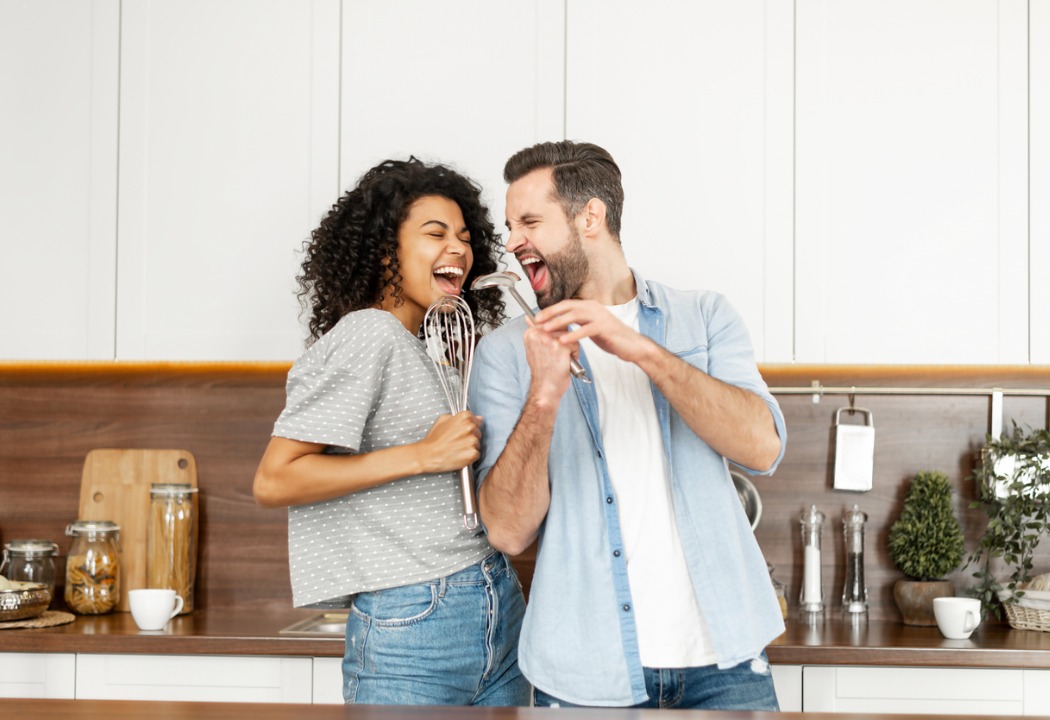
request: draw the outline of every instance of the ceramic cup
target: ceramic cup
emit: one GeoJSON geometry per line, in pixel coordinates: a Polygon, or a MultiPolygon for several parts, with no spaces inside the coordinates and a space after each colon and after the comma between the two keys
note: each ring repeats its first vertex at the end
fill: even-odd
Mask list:
{"type": "Polygon", "coordinates": [[[938,597],[933,600],[934,613],[938,627],[943,635],[949,639],[968,639],[973,631],[980,623],[981,611],[980,600],[976,598],[950,597],[938,597]]]}
{"type": "Polygon", "coordinates": [[[150,631],[163,629],[171,618],[178,614],[183,608],[184,600],[171,589],[138,589],[129,591],[129,600],[131,613],[136,623],[140,629],[150,631]]]}

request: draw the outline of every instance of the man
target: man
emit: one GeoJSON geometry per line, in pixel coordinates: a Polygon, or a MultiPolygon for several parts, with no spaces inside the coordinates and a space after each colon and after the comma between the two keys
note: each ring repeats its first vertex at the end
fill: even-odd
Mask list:
{"type": "Polygon", "coordinates": [[[565,142],[537,144],[514,155],[506,164],[508,248],[521,263],[542,308],[532,324],[519,317],[483,340],[476,351],[469,406],[484,419],[482,453],[478,466],[480,511],[492,546],[517,555],[539,537],[537,563],[519,647],[520,666],[535,688],[536,705],[568,705],[778,709],[763,649],[784,627],[762,555],[737,497],[726,460],[755,472],[772,472],[784,452],[784,417],[757,371],[747,332],[735,311],[717,293],[679,292],[643,279],[628,266],[619,239],[623,195],[619,169],[609,153],[594,144],[565,142]],[[594,383],[570,377],[569,361],[576,354],[594,383]]]}

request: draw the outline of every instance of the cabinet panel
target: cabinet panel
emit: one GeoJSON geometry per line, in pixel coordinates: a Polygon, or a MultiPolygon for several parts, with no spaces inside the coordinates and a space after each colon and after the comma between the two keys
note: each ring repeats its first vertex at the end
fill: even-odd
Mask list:
{"type": "Polygon", "coordinates": [[[864,712],[873,713],[1022,715],[1024,707],[1022,670],[894,667],[823,667],[805,666],[803,670],[803,712],[864,712]]]}
{"type": "Polygon", "coordinates": [[[343,704],[342,689],[342,658],[333,658],[327,657],[323,658],[315,657],[313,661],[313,704],[343,704]]]}
{"type": "Polygon", "coordinates": [[[798,361],[842,363],[1023,363],[1028,361],[1027,13],[1025,0],[915,0],[859,1],[801,0],[797,1],[796,70],[796,344],[798,361]]]}
{"type": "Polygon", "coordinates": [[[0,359],[112,359],[114,342],[114,293],[116,232],[119,0],[36,0],[35,2],[0,2],[0,140],[0,240],[3,250],[0,277],[0,359]]]}
{"type": "Polygon", "coordinates": [[[1050,0],[1029,0],[1030,56],[1030,186],[1031,211],[1030,216],[1030,336],[1031,348],[1030,361],[1034,364],[1050,364],[1050,287],[1050,0]]]}
{"type": "MultiPolygon", "coordinates": [[[[495,3],[484,0],[463,0],[453,3],[436,3],[429,0],[344,0],[343,35],[340,187],[350,188],[364,171],[386,158],[404,159],[413,154],[421,159],[449,164],[479,183],[497,229],[504,227],[505,185],[502,178],[503,165],[513,152],[537,142],[564,137],[564,0],[527,0],[511,3],[495,3]]],[[[527,281],[518,284],[523,296],[532,297],[527,281]]],[[[514,257],[507,257],[508,267],[522,274],[514,257]]],[[[506,306],[510,315],[521,314],[513,302],[506,306]]]]}
{"type": "Polygon", "coordinates": [[[76,698],[81,699],[108,699],[231,702],[310,703],[312,696],[312,658],[223,656],[181,656],[81,654],[77,656],[76,675],[76,698]]]}
{"type": "Polygon", "coordinates": [[[753,0],[717,3],[635,2],[628,0],[569,0],[567,18],[566,137],[596,142],[610,150],[622,169],[625,192],[622,239],[627,260],[645,275],[675,287],[722,291],[743,315],[760,361],[790,361],[792,352],[792,105],[793,33],[791,4],[753,0]]]}
{"type": "Polygon", "coordinates": [[[1050,715],[1050,670],[1023,670],[1024,686],[1024,715],[1050,715]]]}
{"type": "Polygon", "coordinates": [[[802,712],[802,666],[796,665],[770,665],[780,710],[786,712],[802,712]]]}
{"type": "Polygon", "coordinates": [[[118,302],[117,359],[292,359],[301,351],[305,333],[299,322],[294,280],[300,260],[296,252],[337,194],[338,182],[339,0],[140,0],[122,4],[118,302]]]}
{"type": "Polygon", "coordinates": [[[21,653],[0,653],[0,697],[13,698],[43,698],[74,699],[75,654],[21,653]]]}

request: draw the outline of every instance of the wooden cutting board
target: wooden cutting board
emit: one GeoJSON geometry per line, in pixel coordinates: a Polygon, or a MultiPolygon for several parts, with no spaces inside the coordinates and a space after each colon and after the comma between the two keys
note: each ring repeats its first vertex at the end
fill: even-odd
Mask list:
{"type": "MultiPolygon", "coordinates": [[[[150,487],[152,483],[187,483],[197,488],[197,472],[195,457],[189,451],[172,449],[95,449],[88,453],[83,467],[78,520],[110,520],[120,525],[121,563],[121,597],[116,609],[120,611],[128,611],[127,590],[146,587],[147,522],[149,517],[150,487]]],[[[194,511],[198,510],[196,493],[193,497],[194,511]]]]}

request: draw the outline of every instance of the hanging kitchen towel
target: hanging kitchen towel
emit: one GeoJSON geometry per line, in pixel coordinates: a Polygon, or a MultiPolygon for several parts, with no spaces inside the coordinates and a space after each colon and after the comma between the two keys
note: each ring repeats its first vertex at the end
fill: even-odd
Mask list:
{"type": "Polygon", "coordinates": [[[834,485],[835,490],[868,491],[872,489],[874,451],[874,425],[871,411],[853,406],[837,410],[835,418],[835,452],[834,485]],[[842,412],[848,410],[852,414],[861,414],[866,424],[842,424],[842,412]]]}

